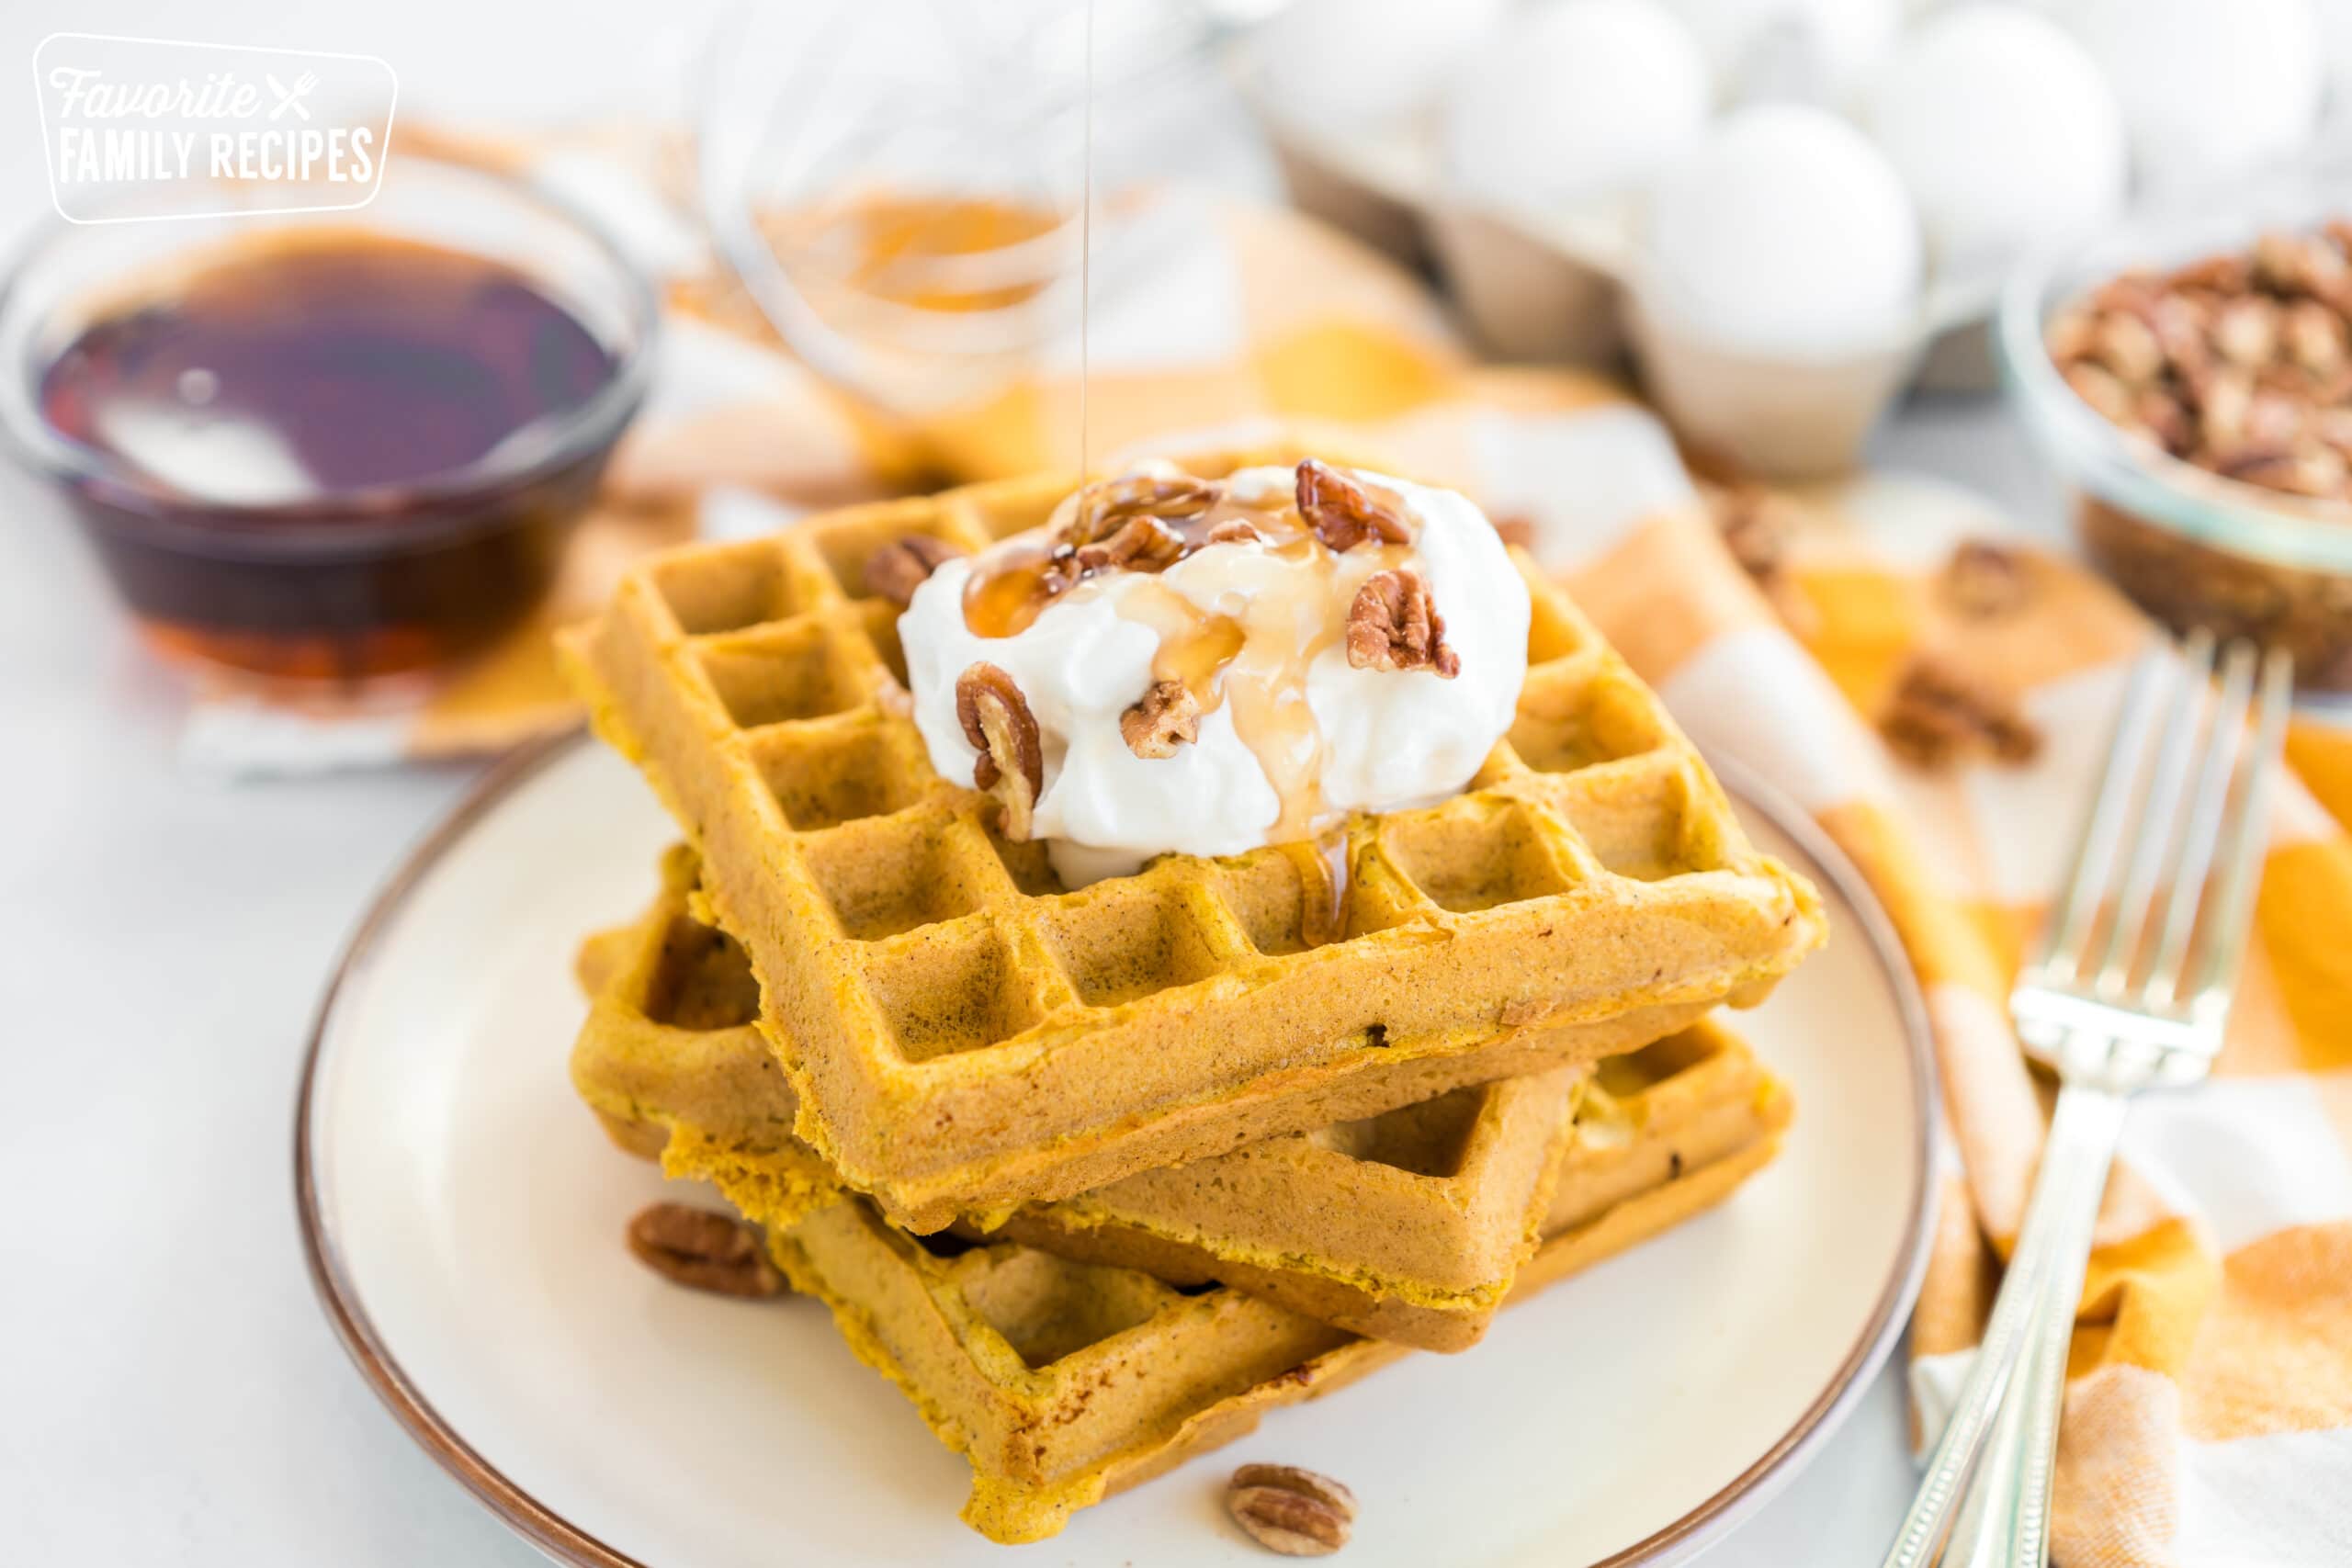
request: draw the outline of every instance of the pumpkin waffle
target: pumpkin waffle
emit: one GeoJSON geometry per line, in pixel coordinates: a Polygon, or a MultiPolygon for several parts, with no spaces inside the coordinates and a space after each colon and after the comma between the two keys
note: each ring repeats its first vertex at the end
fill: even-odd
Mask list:
{"type": "MultiPolygon", "coordinates": [[[[1362,1121],[1283,1137],[1172,1169],[1142,1172],[1079,1197],[1023,1206],[992,1233],[959,1223],[966,1238],[1018,1241],[1066,1258],[1136,1268],[1178,1287],[1223,1282],[1360,1334],[1433,1349],[1458,1350],[1476,1342],[1536,1240],[1570,1136],[1569,1113],[1590,1069],[1572,1067],[1460,1089],[1362,1121]]],[[[572,1055],[573,1080],[618,1143],[634,1153],[658,1157],[676,1124],[729,1146],[769,1151],[793,1143],[794,1097],[756,1025],[757,988],[740,946],[694,916],[696,858],[682,846],[664,858],[661,893],[636,924],[592,940],[583,949],[580,972],[594,1000],[572,1055]]]]}
{"type": "MultiPolygon", "coordinates": [[[[1039,842],[1005,840],[989,798],[936,773],[910,717],[893,605],[864,591],[868,559],[910,534],[969,551],[1046,523],[1069,481],[999,482],[824,514],[768,538],[667,551],[632,568],[600,618],[566,639],[566,660],[603,736],[639,765],[703,856],[717,922],[743,942],[761,983],[764,1021],[797,1099],[797,1133],[903,1225],[930,1231],[966,1213],[1075,1195],[1131,1175],[1414,1103],[1460,1086],[1597,1059],[1688,1026],[1718,1002],[1752,1003],[1823,937],[1821,910],[1811,886],[1747,844],[1717,784],[1658,704],[1557,588],[1514,552],[1532,600],[1529,669],[1513,726],[1462,794],[1428,808],[1354,818],[1333,866],[1304,845],[1281,845],[1223,859],[1165,855],[1137,874],[1065,891],[1039,842]]],[[[1302,454],[1257,449],[1184,462],[1208,478],[1302,454]]]]}
{"type": "MultiPolygon", "coordinates": [[[[766,1153],[724,1144],[683,1122],[668,1137],[665,1165],[674,1175],[709,1179],[749,1217],[767,1226],[773,1254],[797,1291],[823,1299],[854,1351],[900,1386],[941,1439],[967,1457],[976,1479],[963,1518],[991,1540],[1027,1542],[1057,1533],[1071,1513],[1253,1430],[1263,1413],[1329,1392],[1408,1352],[1404,1346],[1361,1337],[1228,1287],[1178,1288],[1136,1269],[1074,1261],[1015,1243],[914,1236],[889,1224],[866,1201],[839,1190],[811,1198],[810,1173],[823,1168],[803,1146],[766,1153]]],[[[1721,1200],[1771,1157],[1789,1115],[1788,1097],[1730,1033],[1711,1022],[1636,1053],[1622,1064],[1598,1135],[1578,1136],[1542,1245],[1513,1287],[1513,1301],[1668,1227],[1721,1200]]]]}

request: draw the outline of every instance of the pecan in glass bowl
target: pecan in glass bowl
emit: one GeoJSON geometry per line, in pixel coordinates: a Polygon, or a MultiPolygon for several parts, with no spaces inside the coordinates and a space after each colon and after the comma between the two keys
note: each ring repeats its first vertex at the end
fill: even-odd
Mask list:
{"type": "Polygon", "coordinates": [[[2078,537],[2087,557],[2146,611],[2178,630],[2200,626],[2289,649],[2304,699],[2352,713],[2352,164],[2299,170],[2194,209],[2151,210],[2075,252],[2021,268],[2006,288],[1997,330],[2001,371],[2012,405],[2070,490],[2078,537]]]}

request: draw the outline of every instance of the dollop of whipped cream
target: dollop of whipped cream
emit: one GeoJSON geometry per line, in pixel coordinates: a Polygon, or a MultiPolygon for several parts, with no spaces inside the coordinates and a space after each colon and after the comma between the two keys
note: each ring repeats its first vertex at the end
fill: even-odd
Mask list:
{"type": "MultiPolygon", "coordinates": [[[[1288,508],[1300,479],[1290,467],[1239,470],[1223,482],[1225,501],[1249,516],[1287,518],[1220,542],[1198,542],[1164,570],[1106,569],[1080,577],[1011,624],[977,630],[967,606],[1051,548],[1046,530],[1009,539],[980,556],[944,560],[915,592],[899,623],[917,722],[934,766],[952,780],[971,781],[981,757],[958,710],[958,678],[977,664],[995,665],[1017,687],[1036,727],[1043,774],[1029,822],[1069,886],[1130,872],[1164,852],[1215,856],[1317,836],[1354,811],[1381,812],[1431,804],[1461,790],[1511,724],[1525,674],[1530,599],[1490,521],[1465,496],[1367,471],[1337,471],[1379,496],[1408,527],[1408,540],[1367,539],[1343,551],[1328,547],[1288,508]],[[1349,657],[1350,614],[1369,580],[1385,571],[1425,583],[1454,671],[1365,664],[1349,657]],[[1182,678],[1200,705],[1192,739],[1143,755],[1123,732],[1122,718],[1170,677],[1182,678]]],[[[1167,465],[1150,465],[1134,476],[1182,480],[1167,465]]]]}

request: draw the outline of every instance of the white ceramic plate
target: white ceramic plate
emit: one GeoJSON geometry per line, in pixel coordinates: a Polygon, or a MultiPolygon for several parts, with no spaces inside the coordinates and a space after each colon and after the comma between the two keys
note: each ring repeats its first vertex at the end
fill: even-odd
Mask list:
{"type": "MultiPolygon", "coordinates": [[[[583,1008],[569,975],[577,939],[639,909],[671,829],[634,773],[602,749],[572,741],[523,756],[498,771],[410,860],[361,927],[322,1005],[300,1096],[296,1154],[302,1221],[322,1301],[363,1371],[421,1444],[501,1517],[562,1561],[681,1568],[770,1568],[777,1562],[1002,1562],[1006,1555],[956,1521],[968,1474],[894,1388],[854,1359],[813,1302],[738,1303],[678,1289],[641,1269],[620,1241],[626,1218],[664,1187],[654,1169],[615,1152],[569,1089],[564,1062],[583,1008]]],[[[1899,1336],[1925,1253],[1930,1083],[1917,1002],[1874,906],[1810,827],[1733,778],[1750,833],[1820,883],[1834,918],[1832,942],[1739,1024],[1795,1089],[1799,1117],[1783,1156],[1723,1208],[1504,1314],[1482,1346],[1462,1357],[1416,1356],[1326,1400],[1274,1414],[1254,1437],[1079,1516],[1061,1537],[1021,1554],[1029,1562],[1193,1564],[1268,1561],[1221,1516],[1221,1481],[1246,1459],[1297,1461],[1344,1478],[1364,1501],[1351,1568],[1385,1563],[1668,1562],[1685,1557],[1754,1509],[1837,1426],[1899,1336]]]]}

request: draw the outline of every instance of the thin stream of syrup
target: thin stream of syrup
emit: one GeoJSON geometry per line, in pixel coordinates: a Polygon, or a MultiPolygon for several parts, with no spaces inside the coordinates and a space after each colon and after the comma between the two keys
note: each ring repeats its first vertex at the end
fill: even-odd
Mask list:
{"type": "Polygon", "coordinates": [[[1347,937],[1347,907],[1352,879],[1349,835],[1345,823],[1329,829],[1312,840],[1288,841],[1278,846],[1297,870],[1301,889],[1301,940],[1307,947],[1319,947],[1347,937]]]}
{"type": "MultiPolygon", "coordinates": [[[[1351,870],[1346,826],[1328,826],[1320,779],[1323,739],[1306,699],[1305,672],[1344,628],[1327,613],[1305,616],[1296,592],[1256,598],[1238,618],[1206,612],[1156,582],[1127,599],[1122,613],[1152,627],[1161,638],[1152,677],[1182,682],[1208,714],[1232,697],[1237,733],[1265,771],[1281,806],[1270,835],[1298,864],[1303,892],[1301,939],[1311,947],[1343,937],[1351,870]]],[[[1092,474],[1091,348],[1096,0],[1087,0],[1084,33],[1079,359],[1080,472],[1092,474]]],[[[966,600],[967,622],[984,635],[1012,635],[1031,622],[1053,595],[1046,587],[1051,545],[1047,543],[971,586],[966,600]]],[[[1234,516],[1247,516],[1285,553],[1323,566],[1315,575],[1327,581],[1337,563],[1322,557],[1310,535],[1289,536],[1268,512],[1222,503],[1204,515],[1174,526],[1187,553],[1201,547],[1211,526],[1234,516]]],[[[1402,560],[1408,552],[1383,547],[1381,556],[1402,560]]]]}
{"type": "Polygon", "coordinates": [[[1094,27],[1097,0],[1087,0],[1083,62],[1084,89],[1080,232],[1081,240],[1079,349],[1080,367],[1080,471],[1082,476],[1092,472],[1091,439],[1091,225],[1094,203],[1093,178],[1094,107],[1095,90],[1094,27]]]}

